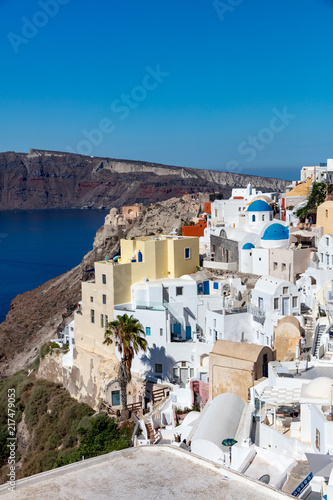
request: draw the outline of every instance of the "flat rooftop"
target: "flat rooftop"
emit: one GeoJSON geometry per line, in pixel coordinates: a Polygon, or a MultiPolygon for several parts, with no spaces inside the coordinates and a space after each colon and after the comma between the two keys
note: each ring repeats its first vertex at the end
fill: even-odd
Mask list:
{"type": "Polygon", "coordinates": [[[148,446],[129,449],[104,455],[17,481],[15,494],[8,492],[6,484],[0,487],[0,500],[12,500],[15,495],[15,500],[56,500],[61,499],[82,500],[86,499],[105,500],[112,498],[128,499],[141,498],[165,500],[174,499],[203,499],[208,497],[214,499],[236,500],[243,499],[246,491],[246,498],[253,500],[282,499],[290,496],[234,472],[192,455],[188,452],[166,446],[148,446]]]}

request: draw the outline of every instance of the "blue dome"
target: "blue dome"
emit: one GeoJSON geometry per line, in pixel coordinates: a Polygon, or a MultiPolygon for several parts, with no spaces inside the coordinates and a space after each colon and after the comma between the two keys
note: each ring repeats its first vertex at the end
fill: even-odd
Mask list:
{"type": "Polygon", "coordinates": [[[262,237],[262,240],[284,240],[289,238],[289,228],[278,223],[273,223],[266,229],[262,237]]]}
{"type": "Polygon", "coordinates": [[[256,247],[251,243],[249,241],[247,244],[246,242],[242,248],[243,249],[248,250],[256,247]]]}
{"type": "Polygon", "coordinates": [[[249,212],[255,212],[272,211],[268,203],[262,200],[256,200],[250,204],[247,210],[249,212]]]}

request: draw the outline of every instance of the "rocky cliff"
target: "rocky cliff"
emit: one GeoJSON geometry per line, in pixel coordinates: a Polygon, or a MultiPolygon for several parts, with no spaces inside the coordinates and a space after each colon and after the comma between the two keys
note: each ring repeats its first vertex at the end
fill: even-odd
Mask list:
{"type": "MultiPolygon", "coordinates": [[[[81,298],[81,280],[92,279],[92,274],[85,272],[92,268],[95,261],[104,259],[106,254],[110,257],[119,250],[119,237],[123,237],[123,231],[111,234],[104,225],[97,232],[92,250],[86,255],[81,263],[70,271],[58,277],[53,279],[33,290],[17,296],[12,302],[5,321],[0,324],[0,376],[8,376],[30,365],[36,356],[42,344],[57,336],[57,331],[63,327],[65,323],[69,321],[78,302],[81,298]]],[[[143,215],[134,221],[126,232],[127,238],[164,232],[167,233],[178,228],[188,219],[196,215],[203,204],[204,196],[199,196],[197,200],[192,200],[190,196],[185,196],[181,198],[173,198],[150,206],[143,215]]]]}
{"type": "Polygon", "coordinates": [[[207,192],[220,192],[229,197],[233,187],[245,187],[250,181],[254,187],[267,191],[284,191],[286,181],[278,179],[199,169],[177,167],[145,162],[83,156],[77,154],[37,150],[31,149],[28,154],[12,152],[0,153],[0,210],[15,209],[71,208],[109,208],[137,202],[148,203],[165,200],[174,196],[181,196],[186,193],[207,192]]]}

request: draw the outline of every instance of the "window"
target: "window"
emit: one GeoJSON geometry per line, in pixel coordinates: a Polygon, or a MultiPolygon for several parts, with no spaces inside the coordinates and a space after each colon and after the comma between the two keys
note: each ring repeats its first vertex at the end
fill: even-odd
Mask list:
{"type": "Polygon", "coordinates": [[[176,296],[183,295],[183,287],[176,287],[176,296]]]}
{"type": "Polygon", "coordinates": [[[260,256],[259,258],[259,262],[262,260],[260,256]]]}
{"type": "Polygon", "coordinates": [[[186,362],[184,361],[181,362],[181,367],[185,368],[186,366],[186,362]]]}
{"type": "Polygon", "coordinates": [[[95,323],[95,311],[91,309],[91,323],[95,323]]]}
{"type": "Polygon", "coordinates": [[[318,429],[316,427],[316,447],[319,452],[320,450],[320,433],[318,429]]]}
{"type": "Polygon", "coordinates": [[[218,282],[214,282],[213,285],[213,289],[218,290],[219,286],[218,282]]]}
{"type": "Polygon", "coordinates": [[[297,308],[298,304],[298,297],[292,297],[292,306],[293,308],[297,308]]]}
{"type": "Polygon", "coordinates": [[[323,262],[323,252],[322,254],[321,252],[320,257],[321,262],[323,262]]]}
{"type": "Polygon", "coordinates": [[[160,336],[163,336],[163,328],[160,328],[160,336]]]}
{"type": "Polygon", "coordinates": [[[216,319],[214,319],[214,328],[216,328],[216,319]]]}
{"type": "Polygon", "coordinates": [[[325,217],[328,218],[328,211],[326,208],[325,213],[325,217]]]}
{"type": "Polygon", "coordinates": [[[102,313],[100,317],[101,322],[101,326],[103,329],[104,325],[104,316],[102,313]]]}
{"type": "Polygon", "coordinates": [[[265,221],[265,215],[262,215],[262,221],[265,221]]]}
{"type": "Polygon", "coordinates": [[[105,315],[105,325],[107,328],[108,320],[108,315],[105,315]]]}
{"type": "Polygon", "coordinates": [[[214,243],[212,246],[212,250],[215,254],[215,248],[216,248],[214,243]]]}
{"type": "Polygon", "coordinates": [[[146,334],[147,336],[151,336],[151,327],[146,327],[146,334]]]}
{"type": "Polygon", "coordinates": [[[194,376],[194,369],[192,368],[190,368],[190,378],[193,378],[194,376]]]}
{"type": "Polygon", "coordinates": [[[103,304],[106,304],[106,296],[107,295],[103,294],[102,299],[103,304]]]}
{"type": "Polygon", "coordinates": [[[190,259],[191,254],[190,249],[191,248],[185,248],[185,259],[190,259]]]}
{"type": "Polygon", "coordinates": [[[274,298],[274,310],[278,310],[279,308],[279,298],[274,298]]]}
{"type": "Polygon", "coordinates": [[[102,283],[105,284],[106,284],[106,275],[104,274],[102,274],[102,283]]]}
{"type": "Polygon", "coordinates": [[[274,262],[273,265],[273,270],[275,270],[276,271],[278,267],[278,263],[276,262],[274,262]]]}
{"type": "Polygon", "coordinates": [[[75,345],[75,340],[76,339],[72,338],[72,345],[75,345]]]}
{"type": "Polygon", "coordinates": [[[155,366],[155,373],[157,373],[161,374],[163,370],[162,369],[162,364],[156,363],[155,366]]]}
{"type": "Polygon", "coordinates": [[[329,238],[326,238],[326,245],[329,246],[329,238]]]}
{"type": "Polygon", "coordinates": [[[284,296],[286,294],[288,294],[288,287],[283,287],[283,292],[284,296]]]}
{"type": "Polygon", "coordinates": [[[93,296],[90,297],[90,302],[93,303],[93,296]]]}
{"type": "Polygon", "coordinates": [[[326,254],[326,265],[329,266],[329,254],[326,254]]]}
{"type": "Polygon", "coordinates": [[[255,222],[256,220],[256,219],[255,215],[252,215],[252,222],[255,222]]]}
{"type": "MultiPolygon", "coordinates": [[[[282,271],[286,271],[286,263],[282,263],[282,267],[281,265],[282,271]]],[[[288,289],[287,288],[287,292],[285,292],[283,293],[288,293],[288,289]]]]}
{"type": "Polygon", "coordinates": [[[119,406],[120,404],[120,390],[116,390],[111,392],[111,396],[112,406],[119,406]]]}
{"type": "Polygon", "coordinates": [[[258,305],[259,309],[261,309],[262,311],[263,307],[263,298],[260,298],[259,296],[258,301],[258,305]]]}
{"type": "Polygon", "coordinates": [[[273,217],[271,213],[270,215],[270,221],[274,220],[273,219],[273,217]]]}

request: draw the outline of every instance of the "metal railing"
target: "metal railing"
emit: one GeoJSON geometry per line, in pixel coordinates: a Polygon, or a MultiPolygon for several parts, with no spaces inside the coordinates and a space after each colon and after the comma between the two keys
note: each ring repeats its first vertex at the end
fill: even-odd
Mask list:
{"type": "Polygon", "coordinates": [[[252,304],[248,304],[247,307],[247,312],[248,312],[254,316],[257,317],[261,318],[265,318],[266,316],[266,312],[262,309],[252,304]]]}

